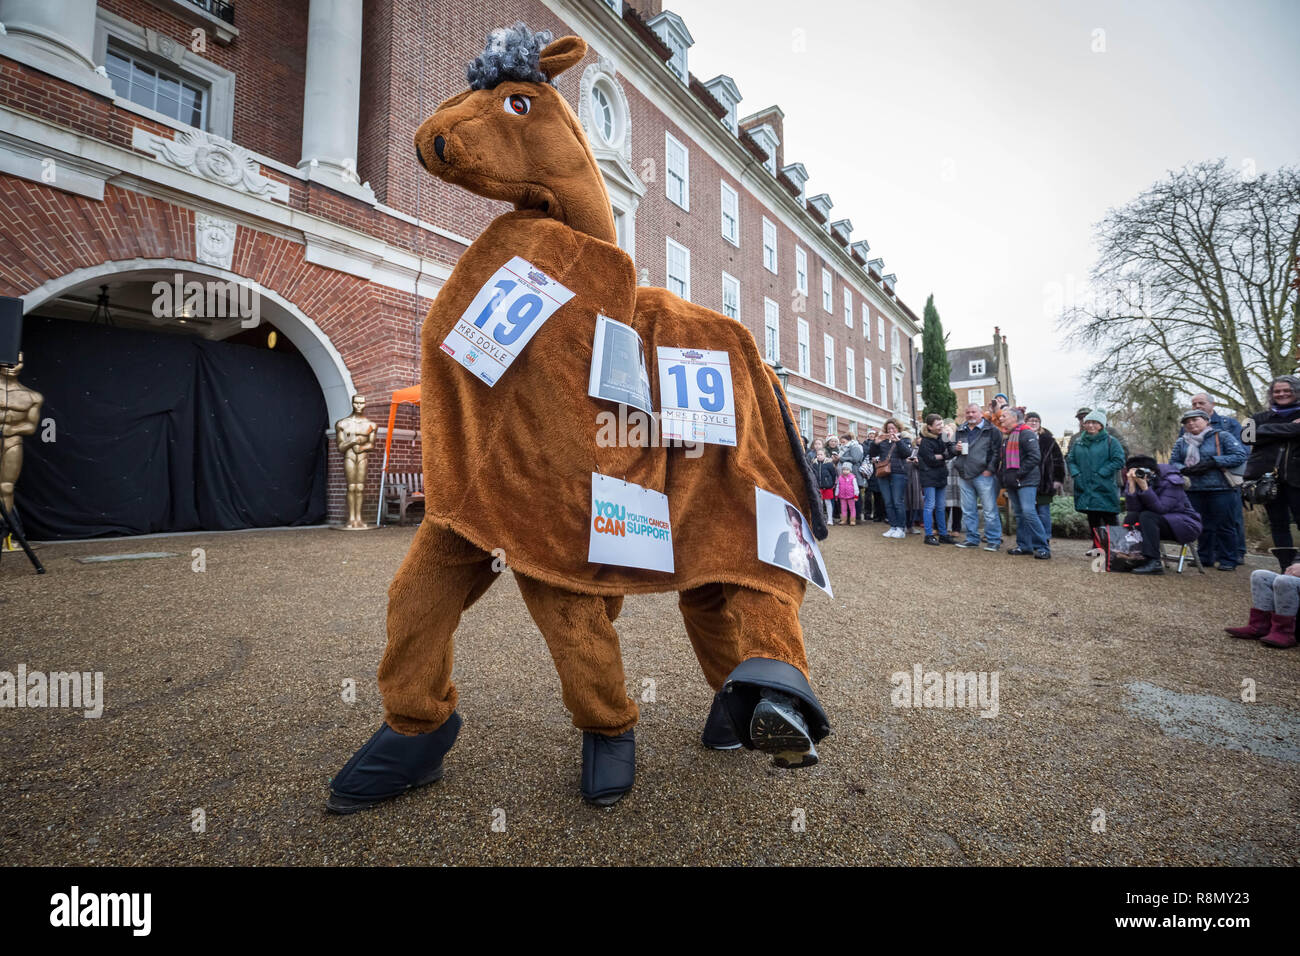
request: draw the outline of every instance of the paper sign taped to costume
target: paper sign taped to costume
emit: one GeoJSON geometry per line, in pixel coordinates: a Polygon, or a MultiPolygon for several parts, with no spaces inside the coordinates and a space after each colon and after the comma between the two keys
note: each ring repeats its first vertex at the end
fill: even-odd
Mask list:
{"type": "Polygon", "coordinates": [[[592,473],[591,514],[588,558],[589,562],[669,572],[674,572],[673,548],[667,496],[650,489],[597,473],[592,473]]]}
{"type": "Polygon", "coordinates": [[[833,596],[823,558],[806,520],[796,507],[783,499],[755,486],[758,557],[764,562],[781,567],[802,577],[833,596]]]}
{"type": "Polygon", "coordinates": [[[477,294],[441,345],[441,349],[490,386],[494,385],[548,318],[575,294],[517,255],[493,274],[477,294]]]}
{"type": "Polygon", "coordinates": [[[595,331],[588,394],[593,397],[604,399],[638,408],[648,414],[653,414],[653,402],[642,340],[636,331],[630,326],[598,313],[595,331]]]}
{"type": "Polygon", "coordinates": [[[659,374],[661,425],[663,438],[735,446],[737,442],[735,404],[729,353],[725,351],[661,347],[657,351],[659,374]]]}

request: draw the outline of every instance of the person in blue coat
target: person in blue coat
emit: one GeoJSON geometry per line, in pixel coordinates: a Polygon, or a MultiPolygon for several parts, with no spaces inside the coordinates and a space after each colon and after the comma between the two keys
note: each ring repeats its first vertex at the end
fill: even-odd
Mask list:
{"type": "Polygon", "coordinates": [[[1197,407],[1181,415],[1183,430],[1171,453],[1170,464],[1179,466],[1188,484],[1188,496],[1202,520],[1202,531],[1198,543],[1198,551],[1202,564],[1208,566],[1216,564],[1221,571],[1233,571],[1240,563],[1237,552],[1236,527],[1241,518],[1241,502],[1237,487],[1229,476],[1237,474],[1245,464],[1248,453],[1239,440],[1228,430],[1215,427],[1209,414],[1197,407]]]}
{"type": "MultiPolygon", "coordinates": [[[[1238,441],[1242,441],[1242,425],[1236,418],[1218,414],[1214,400],[1207,394],[1203,392],[1191,396],[1191,407],[1205,412],[1209,417],[1210,425],[1221,432],[1230,432],[1238,441]]],[[[1236,565],[1244,564],[1246,549],[1244,512],[1241,500],[1241,491],[1239,487],[1236,489],[1237,503],[1231,510],[1233,515],[1236,565]]],[[[1184,433],[1184,429],[1180,427],[1179,438],[1184,433]]]]}

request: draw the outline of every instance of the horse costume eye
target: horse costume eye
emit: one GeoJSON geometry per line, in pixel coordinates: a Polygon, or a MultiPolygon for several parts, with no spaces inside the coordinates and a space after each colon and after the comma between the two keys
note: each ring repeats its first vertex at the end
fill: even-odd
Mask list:
{"type": "Polygon", "coordinates": [[[519,94],[514,94],[507,97],[503,104],[506,112],[515,115],[524,115],[528,113],[530,108],[530,100],[527,96],[519,94]]]}

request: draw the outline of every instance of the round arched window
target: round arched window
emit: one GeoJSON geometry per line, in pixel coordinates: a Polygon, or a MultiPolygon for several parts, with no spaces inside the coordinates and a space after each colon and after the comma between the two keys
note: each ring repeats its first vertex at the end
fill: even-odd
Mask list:
{"type": "Polygon", "coordinates": [[[608,144],[613,144],[615,137],[615,122],[614,109],[609,96],[600,84],[592,86],[591,97],[592,113],[595,125],[602,139],[608,144]]]}

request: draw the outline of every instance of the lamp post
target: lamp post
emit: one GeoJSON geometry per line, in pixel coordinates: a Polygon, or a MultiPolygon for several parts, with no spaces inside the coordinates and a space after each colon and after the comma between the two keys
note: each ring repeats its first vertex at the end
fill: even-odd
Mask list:
{"type": "Polygon", "coordinates": [[[773,368],[774,371],[781,385],[783,392],[788,388],[789,372],[781,363],[778,359],[773,368]]]}

